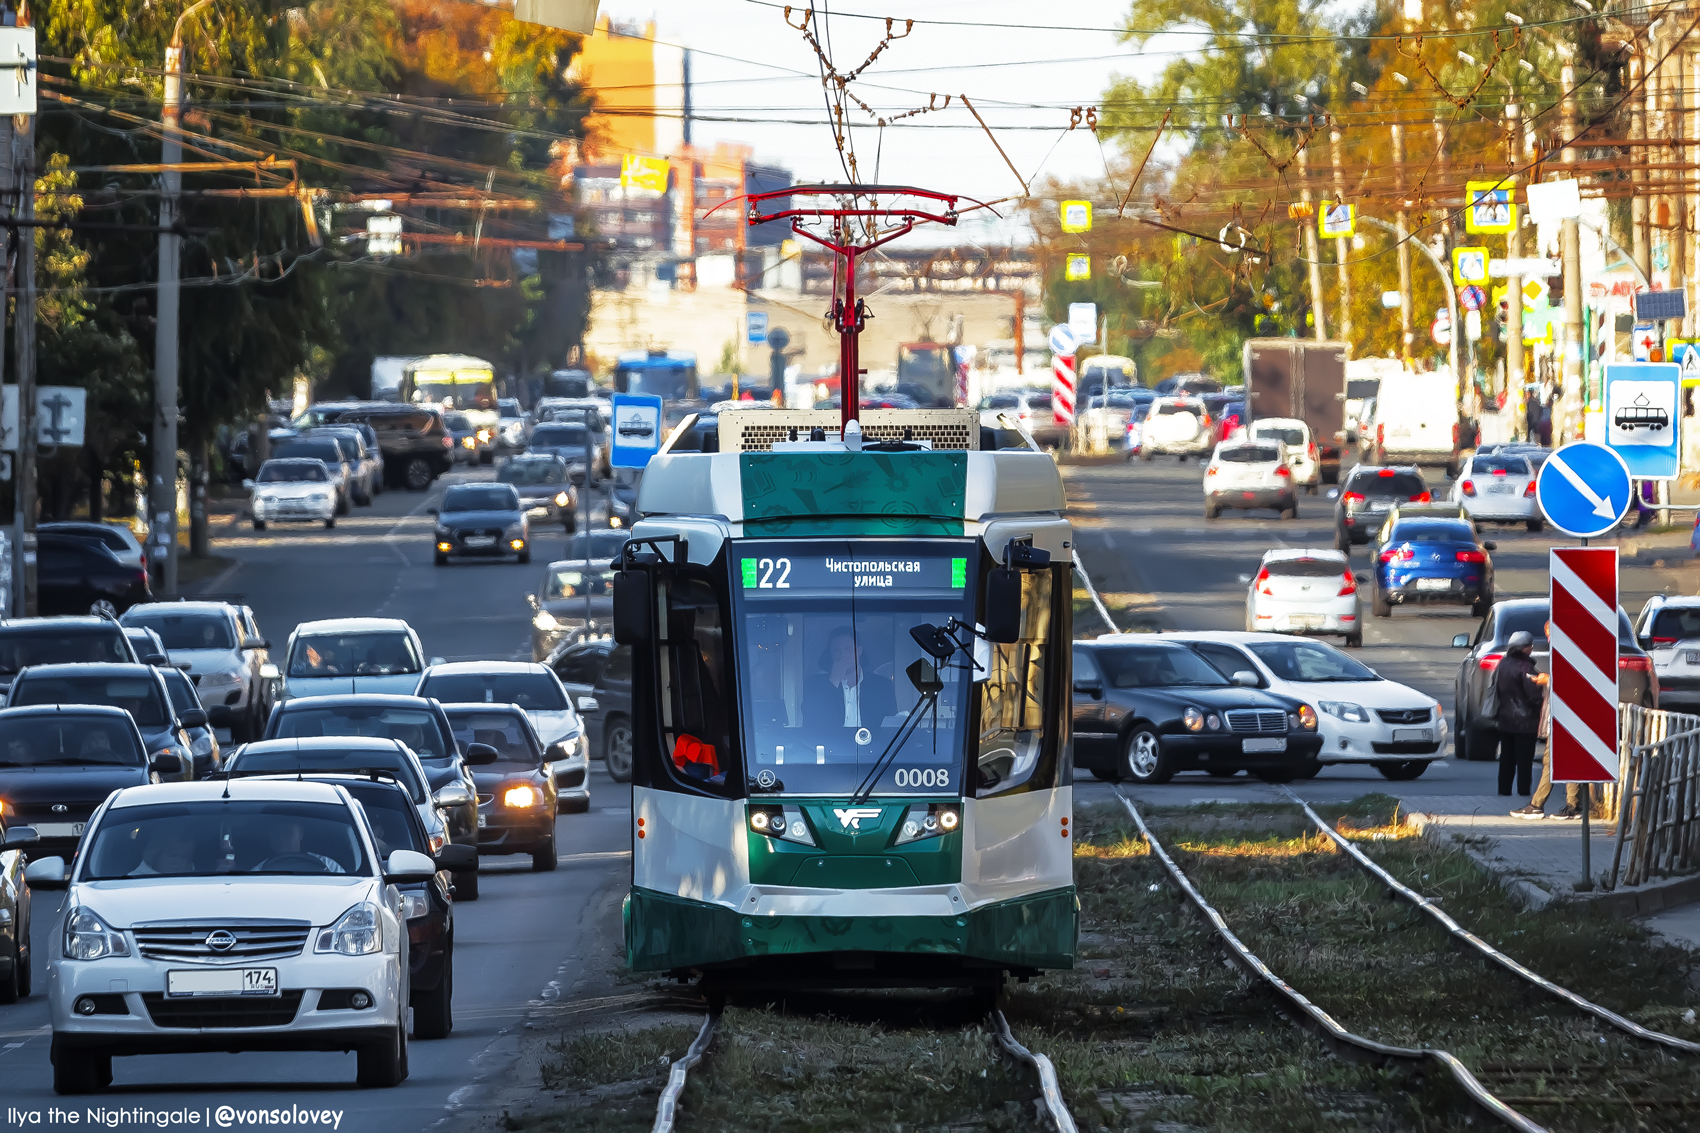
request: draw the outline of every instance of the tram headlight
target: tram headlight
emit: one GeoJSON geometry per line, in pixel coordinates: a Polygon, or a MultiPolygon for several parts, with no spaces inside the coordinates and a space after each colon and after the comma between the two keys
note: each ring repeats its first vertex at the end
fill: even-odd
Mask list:
{"type": "Polygon", "coordinates": [[[790,806],[758,805],[749,807],[748,818],[750,831],[779,840],[811,846],[817,845],[799,807],[790,806]]]}
{"type": "Polygon", "coordinates": [[[894,844],[899,845],[950,833],[960,826],[961,817],[959,808],[955,804],[918,803],[910,806],[901,824],[894,844]]]}

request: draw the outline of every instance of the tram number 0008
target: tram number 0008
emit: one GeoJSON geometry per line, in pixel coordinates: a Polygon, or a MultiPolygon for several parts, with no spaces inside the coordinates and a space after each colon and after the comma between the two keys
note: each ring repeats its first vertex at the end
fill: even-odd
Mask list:
{"type": "Polygon", "coordinates": [[[759,575],[758,588],[789,588],[788,578],[791,571],[791,564],[789,558],[760,558],[757,563],[759,575]]]}
{"type": "Polygon", "coordinates": [[[899,787],[931,787],[948,788],[950,784],[950,773],[948,769],[917,769],[897,769],[894,774],[894,784],[899,787]]]}

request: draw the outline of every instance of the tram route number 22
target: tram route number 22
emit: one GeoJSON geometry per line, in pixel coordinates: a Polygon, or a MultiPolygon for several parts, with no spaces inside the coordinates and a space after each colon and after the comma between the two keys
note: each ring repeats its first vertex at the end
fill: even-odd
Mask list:
{"type": "Polygon", "coordinates": [[[753,574],[758,578],[754,585],[758,588],[789,588],[789,578],[792,564],[788,558],[768,558],[764,557],[757,560],[745,560],[745,564],[754,565],[755,571],[746,570],[746,574],[753,574]]]}

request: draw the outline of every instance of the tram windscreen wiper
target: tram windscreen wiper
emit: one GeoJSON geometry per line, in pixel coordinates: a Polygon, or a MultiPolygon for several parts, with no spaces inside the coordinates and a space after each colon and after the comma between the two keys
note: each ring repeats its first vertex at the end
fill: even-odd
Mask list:
{"type": "Polygon", "coordinates": [[[911,682],[922,693],[916,703],[905,716],[886,748],[852,797],[852,806],[866,802],[880,778],[913,733],[921,717],[923,708],[931,707],[934,721],[935,744],[938,721],[937,699],[944,686],[934,667],[924,660],[917,659],[905,670],[911,682]]]}

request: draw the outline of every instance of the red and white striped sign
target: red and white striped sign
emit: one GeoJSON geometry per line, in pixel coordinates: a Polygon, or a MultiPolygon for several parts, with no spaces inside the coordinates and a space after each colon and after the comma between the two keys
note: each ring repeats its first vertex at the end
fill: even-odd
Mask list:
{"type": "Polygon", "coordinates": [[[1055,424],[1062,427],[1071,427],[1075,414],[1075,364],[1073,355],[1053,355],[1053,415],[1055,424]]]}
{"type": "Polygon", "coordinates": [[[1615,547],[1601,548],[1554,548],[1550,550],[1551,656],[1551,728],[1547,753],[1554,783],[1615,782],[1618,768],[1618,553],[1615,547]]]}

